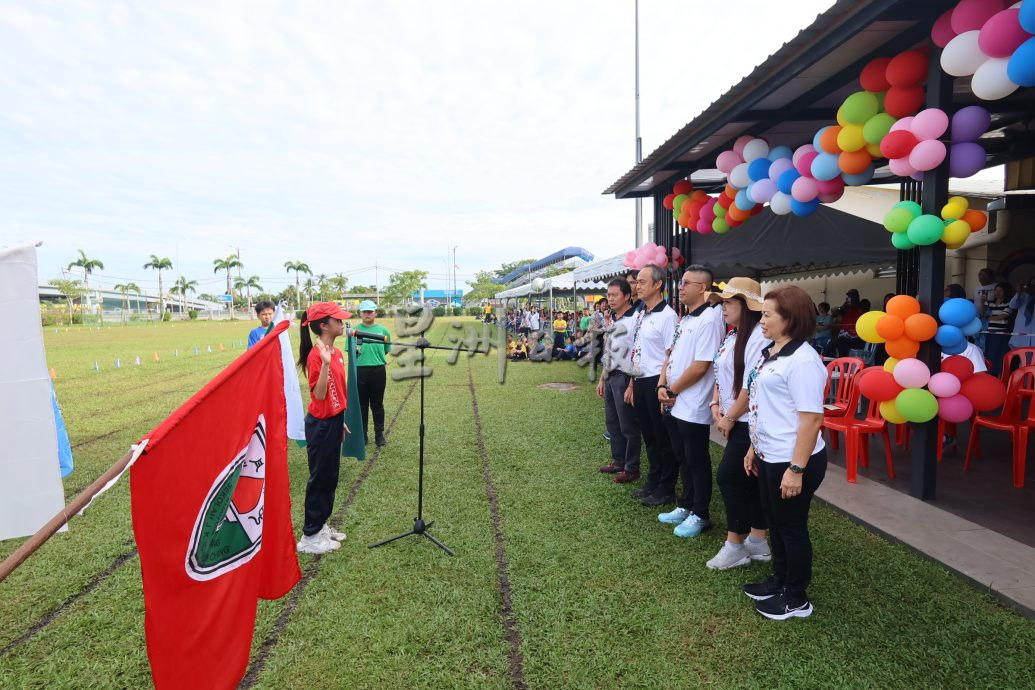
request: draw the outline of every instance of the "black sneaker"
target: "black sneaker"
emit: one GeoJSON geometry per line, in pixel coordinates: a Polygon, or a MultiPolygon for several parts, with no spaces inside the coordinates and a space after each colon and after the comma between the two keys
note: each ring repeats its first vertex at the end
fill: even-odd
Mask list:
{"type": "Polygon", "coordinates": [[[386,445],[387,442],[383,432],[376,432],[375,439],[376,446],[380,447],[386,445]]]}
{"type": "Polygon", "coordinates": [[[672,493],[657,493],[646,497],[641,501],[642,505],[649,507],[657,507],[677,502],[676,501],[676,496],[672,493]]]}
{"type": "Polygon", "coordinates": [[[813,613],[813,606],[807,598],[800,598],[800,600],[790,601],[785,594],[778,594],[767,599],[758,601],[755,606],[756,611],[767,618],[774,620],[785,620],[795,617],[807,618],[813,613]]]}
{"type": "Polygon", "coordinates": [[[652,487],[645,485],[644,486],[631,492],[631,496],[634,498],[645,498],[652,495],[656,489],[652,487]]]}
{"type": "Polygon", "coordinates": [[[783,588],[781,583],[773,576],[770,577],[761,582],[747,584],[743,586],[742,591],[751,598],[757,601],[764,601],[781,593],[783,588]]]}

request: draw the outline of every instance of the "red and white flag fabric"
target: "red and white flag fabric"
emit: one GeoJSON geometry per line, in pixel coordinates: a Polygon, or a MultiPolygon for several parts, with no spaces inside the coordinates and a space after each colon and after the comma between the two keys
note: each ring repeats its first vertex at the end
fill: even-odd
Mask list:
{"type": "MultiPolygon", "coordinates": [[[[288,593],[300,577],[290,513],[284,380],[280,337],[265,338],[242,355],[142,440],[143,452],[131,469],[132,520],[141,563],[145,609],[145,634],[154,683],[157,688],[235,688],[247,669],[258,599],[276,599],[288,593]]],[[[288,327],[286,322],[275,326],[274,336],[288,327]]]]}

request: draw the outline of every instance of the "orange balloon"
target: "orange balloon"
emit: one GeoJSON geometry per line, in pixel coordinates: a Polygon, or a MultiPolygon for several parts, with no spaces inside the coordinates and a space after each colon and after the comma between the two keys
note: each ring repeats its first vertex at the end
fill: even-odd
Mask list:
{"type": "Polygon", "coordinates": [[[872,160],[871,156],[864,148],[859,150],[851,152],[844,152],[840,154],[838,164],[841,171],[846,174],[853,175],[859,174],[865,171],[869,166],[872,160]]]}
{"type": "Polygon", "coordinates": [[[732,199],[736,197],[738,190],[728,183],[725,187],[724,192],[725,195],[732,199]]]}
{"type": "Polygon", "coordinates": [[[894,314],[886,314],[878,319],[875,325],[875,329],[879,335],[887,341],[896,340],[903,336],[905,327],[902,319],[894,314]]]}
{"type": "Polygon", "coordinates": [[[927,314],[919,313],[909,317],[904,321],[905,335],[909,338],[918,342],[923,342],[934,338],[938,327],[937,321],[931,316],[927,314]]]}
{"type": "Polygon", "coordinates": [[[843,127],[837,125],[833,125],[826,128],[819,140],[820,148],[825,152],[835,154],[841,153],[841,150],[837,143],[837,137],[843,127]]]}
{"type": "Polygon", "coordinates": [[[971,209],[965,212],[962,218],[970,227],[972,232],[976,232],[982,229],[987,224],[987,218],[984,212],[971,209]]]}
{"type": "Polygon", "coordinates": [[[704,200],[707,198],[707,193],[702,190],[698,189],[693,191],[690,197],[693,201],[704,200]]]}
{"type": "Polygon", "coordinates": [[[687,213],[682,213],[677,217],[677,222],[680,227],[685,229],[688,228],[690,215],[687,213]]]}
{"type": "Polygon", "coordinates": [[[727,217],[739,222],[746,220],[750,215],[750,211],[744,211],[732,204],[727,211],[727,217]]]}
{"type": "Polygon", "coordinates": [[[920,313],[921,307],[919,303],[914,297],[906,295],[898,295],[890,299],[885,308],[886,313],[893,314],[904,321],[914,314],[920,313]]]}
{"type": "Polygon", "coordinates": [[[910,339],[905,336],[896,340],[890,340],[885,343],[885,348],[888,356],[900,360],[914,357],[919,352],[920,344],[916,341],[910,339]]]}

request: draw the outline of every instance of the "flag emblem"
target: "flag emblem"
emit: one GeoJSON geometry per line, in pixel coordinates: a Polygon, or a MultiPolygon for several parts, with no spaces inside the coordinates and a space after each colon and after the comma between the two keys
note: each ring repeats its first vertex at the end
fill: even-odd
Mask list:
{"type": "Polygon", "coordinates": [[[249,562],[261,550],[265,488],[266,444],[266,418],[260,414],[247,445],[237,453],[215,479],[202,504],[195,522],[188,548],[185,564],[187,575],[198,582],[212,580],[249,562]]]}

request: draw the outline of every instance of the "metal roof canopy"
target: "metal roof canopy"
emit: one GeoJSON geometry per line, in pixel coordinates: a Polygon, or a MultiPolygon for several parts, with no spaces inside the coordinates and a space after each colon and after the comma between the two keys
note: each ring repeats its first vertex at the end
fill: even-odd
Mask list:
{"type": "MultiPolygon", "coordinates": [[[[821,127],[836,123],[836,111],[847,95],[862,89],[857,80],[864,65],[876,57],[890,57],[907,49],[929,44],[930,29],[936,17],[956,4],[956,0],[840,0],[642,161],[603,192],[622,199],[667,194],[675,181],[689,176],[696,186],[713,191],[724,187],[724,176],[714,168],[717,154],[731,148],[738,137],[745,134],[767,138],[773,146],[784,144],[793,148],[808,142],[821,127]]],[[[1027,132],[1035,107],[1035,90],[1022,89],[999,101],[981,101],[971,93],[968,79],[956,79],[953,97],[953,108],[978,103],[992,112],[993,125],[980,142],[988,153],[986,168],[1030,155],[1033,136],[1027,132]]],[[[873,183],[898,181],[886,166],[876,170],[873,183]]]]}

